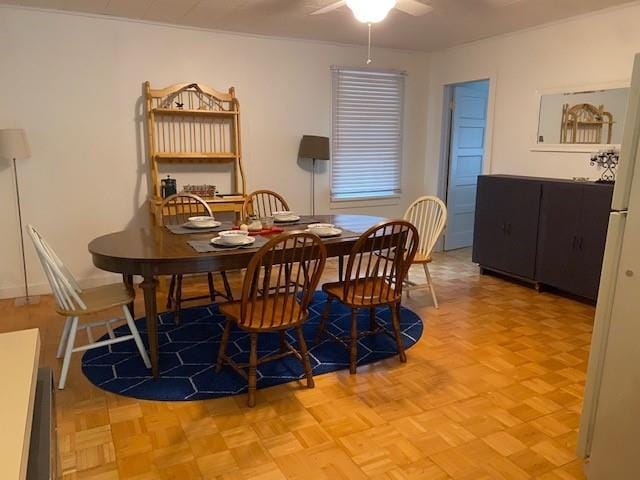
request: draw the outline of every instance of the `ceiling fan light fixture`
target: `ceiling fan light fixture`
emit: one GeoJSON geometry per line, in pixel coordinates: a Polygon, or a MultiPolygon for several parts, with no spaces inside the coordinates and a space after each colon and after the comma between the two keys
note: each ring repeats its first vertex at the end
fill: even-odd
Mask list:
{"type": "Polygon", "coordinates": [[[385,19],[389,12],[395,5],[398,0],[346,0],[346,4],[352,11],[356,19],[361,22],[370,24],[373,23],[377,23],[385,19]]]}

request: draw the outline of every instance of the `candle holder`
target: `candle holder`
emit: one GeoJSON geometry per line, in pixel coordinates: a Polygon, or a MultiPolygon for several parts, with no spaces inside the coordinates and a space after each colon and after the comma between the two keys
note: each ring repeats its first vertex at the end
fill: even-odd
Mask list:
{"type": "Polygon", "coordinates": [[[595,181],[598,183],[604,183],[611,184],[615,183],[616,171],[619,161],[619,152],[613,148],[608,150],[600,151],[592,156],[590,160],[590,165],[604,170],[601,174],[600,179],[595,181]]]}

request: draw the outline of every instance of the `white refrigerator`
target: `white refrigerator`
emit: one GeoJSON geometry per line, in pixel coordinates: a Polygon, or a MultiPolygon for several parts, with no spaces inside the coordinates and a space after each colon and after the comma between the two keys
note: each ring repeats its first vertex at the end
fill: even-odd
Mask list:
{"type": "Polygon", "coordinates": [[[589,480],[640,480],[640,164],[638,140],[640,136],[640,53],[635,59],[620,155],[620,163],[616,178],[595,319],[578,443],[578,454],[586,459],[585,472],[589,480]]]}

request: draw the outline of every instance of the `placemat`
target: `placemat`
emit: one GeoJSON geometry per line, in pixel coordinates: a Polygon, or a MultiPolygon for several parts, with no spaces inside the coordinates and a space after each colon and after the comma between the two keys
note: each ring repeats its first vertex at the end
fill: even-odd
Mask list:
{"type": "Polygon", "coordinates": [[[188,228],[182,225],[164,225],[168,230],[177,235],[190,234],[211,233],[226,230],[230,230],[233,226],[233,222],[222,222],[221,226],[204,229],[200,229],[188,228]]]}
{"type": "Polygon", "coordinates": [[[280,227],[292,226],[299,225],[305,225],[315,223],[326,223],[321,219],[309,216],[300,216],[300,219],[294,222],[280,222],[274,221],[274,225],[280,227]]]}
{"type": "MultiPolygon", "coordinates": [[[[359,233],[349,230],[345,229],[341,229],[342,233],[338,236],[321,238],[322,240],[326,240],[350,238],[357,238],[361,236],[361,233],[359,233]]],[[[335,227],[338,228],[340,227],[335,227]]]]}
{"type": "Polygon", "coordinates": [[[187,242],[191,247],[199,253],[205,253],[225,251],[231,251],[239,249],[252,249],[259,248],[268,242],[271,239],[264,237],[255,237],[256,241],[250,245],[242,246],[219,247],[211,243],[210,239],[206,240],[191,240],[187,242]]]}

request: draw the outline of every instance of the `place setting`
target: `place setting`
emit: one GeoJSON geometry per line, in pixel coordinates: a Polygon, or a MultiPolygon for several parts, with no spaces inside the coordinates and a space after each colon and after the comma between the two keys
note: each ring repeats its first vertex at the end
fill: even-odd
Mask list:
{"type": "Polygon", "coordinates": [[[187,221],[181,224],[166,224],[165,227],[170,231],[175,234],[181,235],[197,233],[211,233],[220,231],[231,228],[231,222],[222,222],[217,220],[212,216],[192,216],[187,219],[187,221]]]}
{"type": "Polygon", "coordinates": [[[244,248],[258,248],[267,243],[269,239],[265,237],[249,235],[249,231],[240,229],[236,230],[228,230],[218,232],[218,236],[212,238],[208,240],[191,240],[187,242],[191,247],[199,253],[206,253],[218,251],[226,251],[244,248]]]}
{"type": "Polygon", "coordinates": [[[313,223],[308,225],[305,231],[316,235],[322,239],[328,239],[342,237],[348,238],[349,237],[357,237],[360,235],[357,233],[349,230],[345,230],[338,228],[333,224],[327,223],[313,223]]]}
{"type": "Polygon", "coordinates": [[[306,225],[316,223],[320,220],[312,216],[302,216],[293,211],[275,211],[272,213],[275,224],[283,226],[292,225],[306,225]]]}

